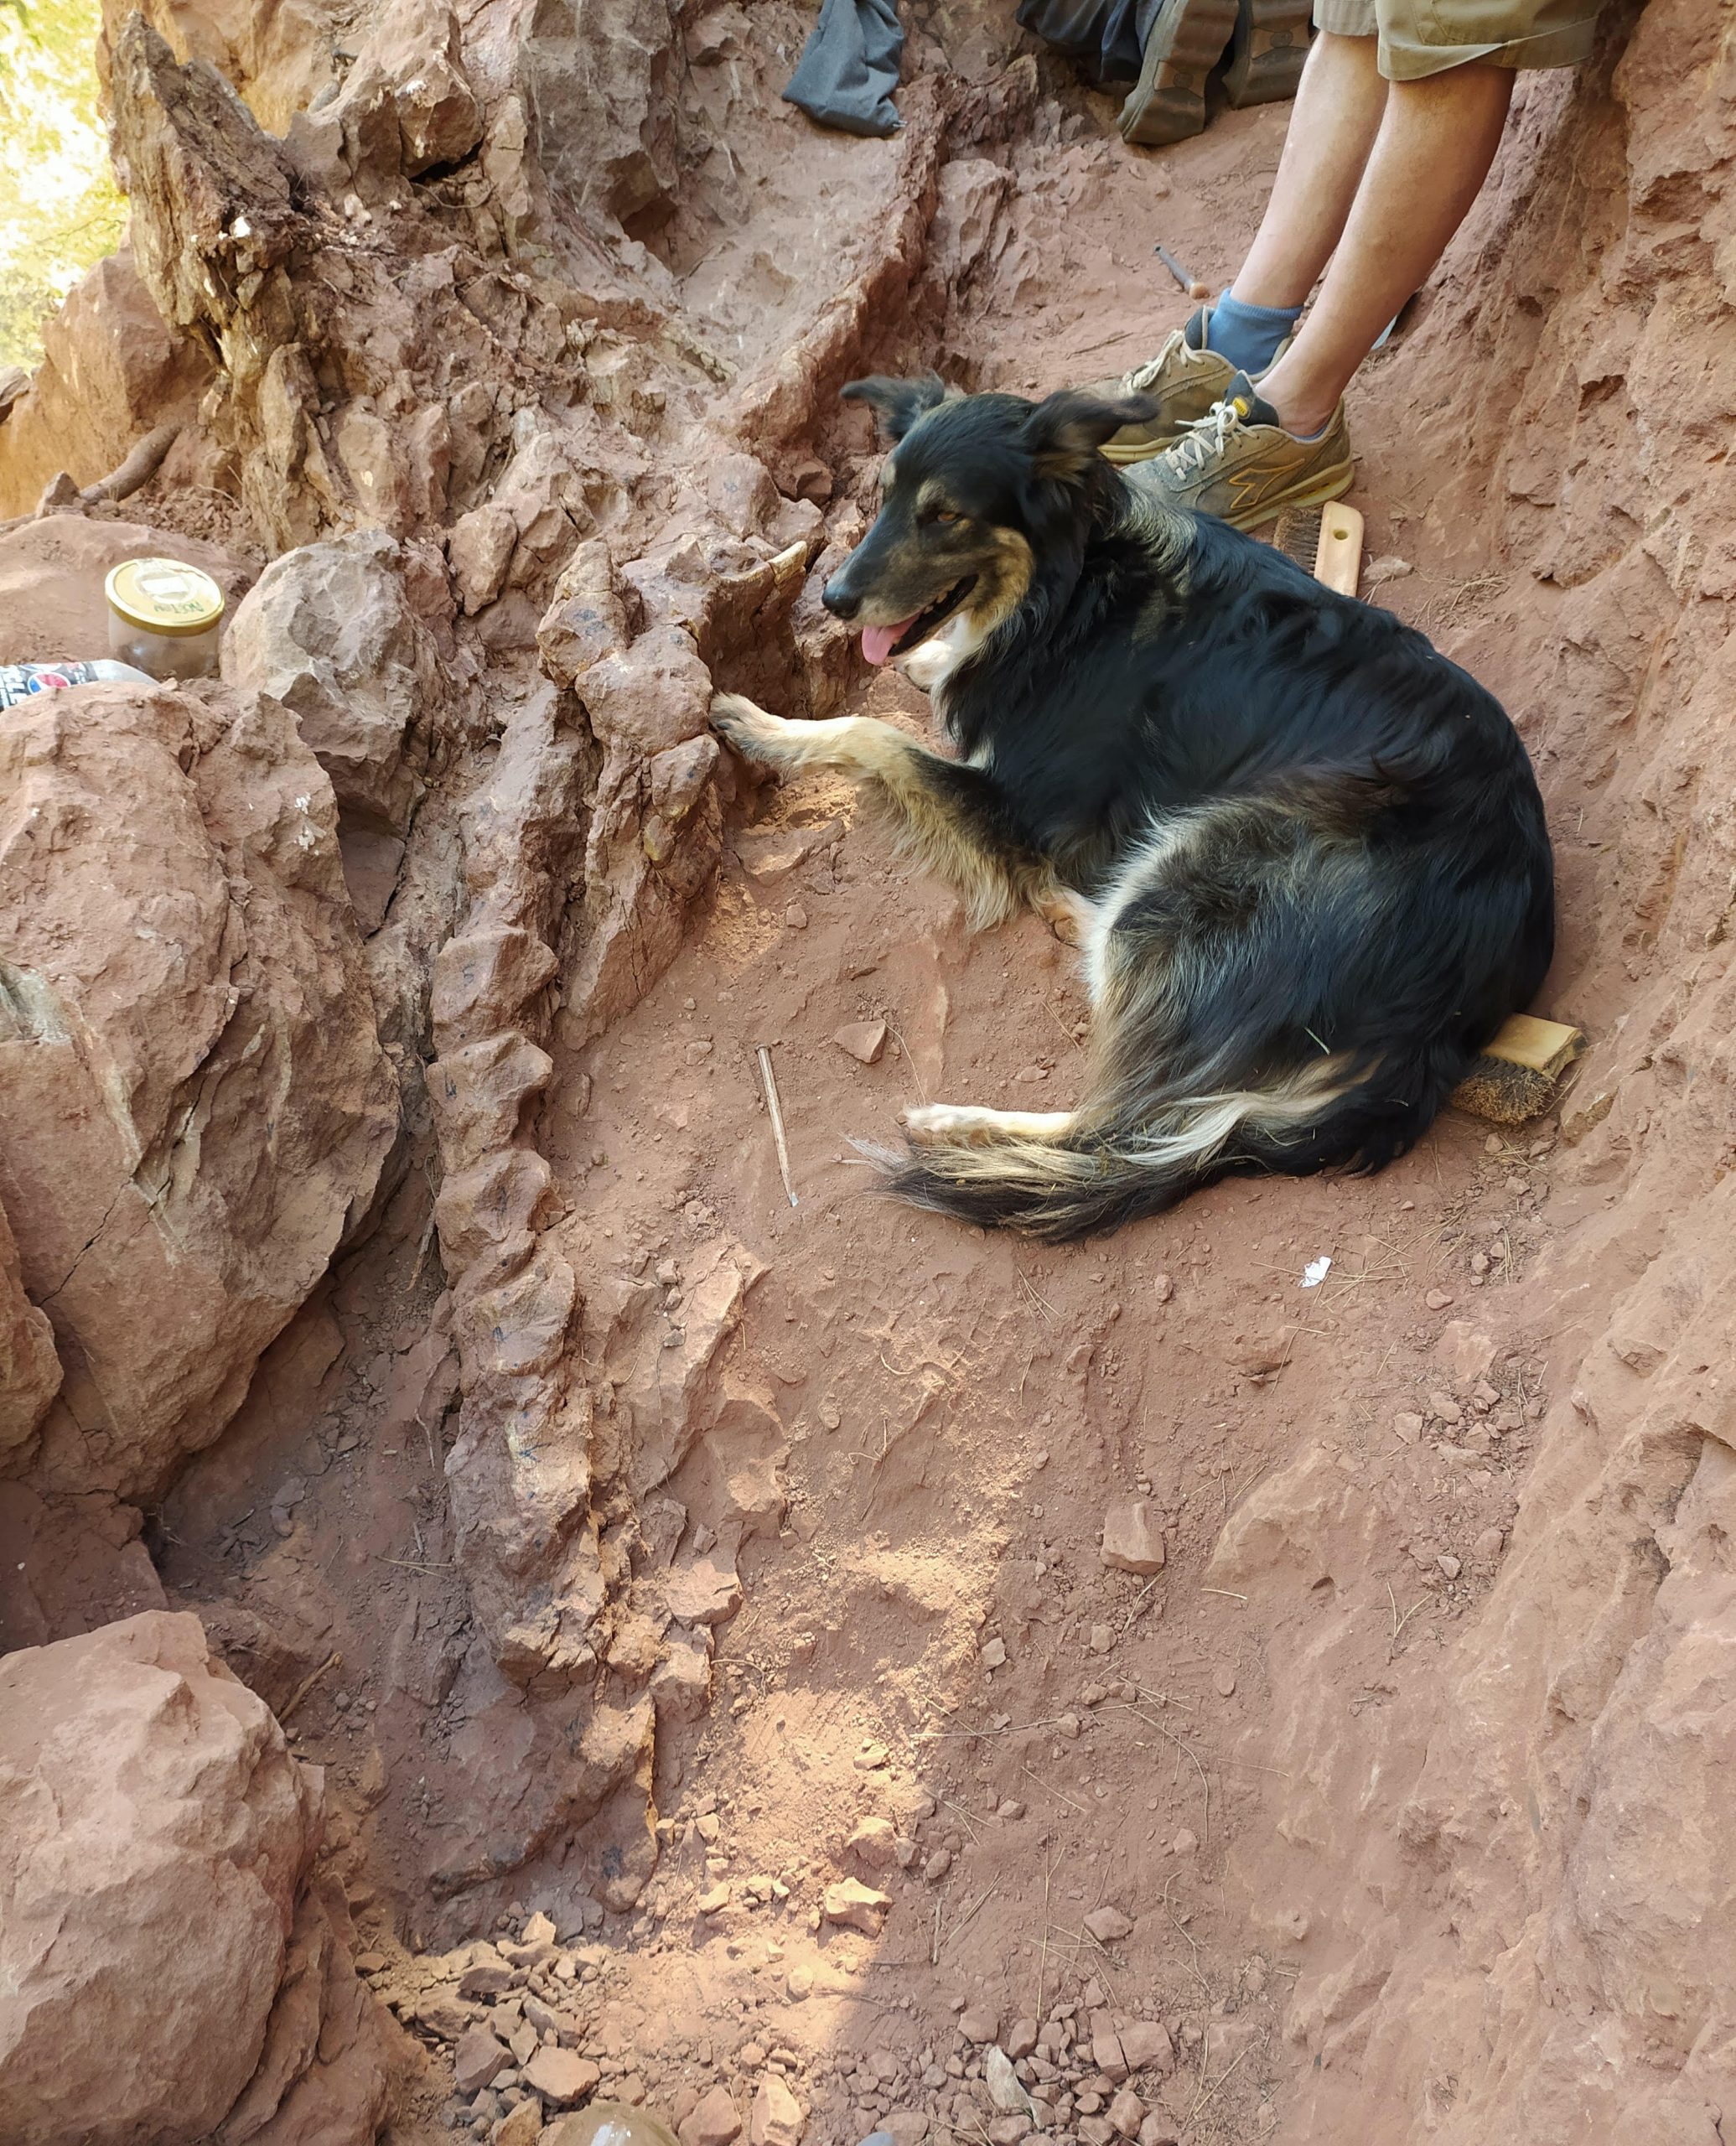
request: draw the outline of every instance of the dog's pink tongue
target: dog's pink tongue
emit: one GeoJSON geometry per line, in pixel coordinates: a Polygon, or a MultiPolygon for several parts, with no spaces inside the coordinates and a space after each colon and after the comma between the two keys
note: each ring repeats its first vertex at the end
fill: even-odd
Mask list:
{"type": "Polygon", "coordinates": [[[862,633],[862,649],[864,658],[872,665],[878,666],[885,663],[894,648],[914,621],[913,617],[889,626],[874,625],[864,627],[862,633]]]}

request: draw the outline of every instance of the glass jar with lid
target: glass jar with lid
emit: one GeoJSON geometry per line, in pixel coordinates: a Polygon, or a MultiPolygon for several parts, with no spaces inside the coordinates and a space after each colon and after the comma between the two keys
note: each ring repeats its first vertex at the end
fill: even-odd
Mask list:
{"type": "Polygon", "coordinates": [[[200,678],[216,675],[225,599],[219,584],[201,569],[173,558],[147,557],[125,560],[109,572],[104,586],[109,609],[109,645],[113,656],[160,680],[200,678]]]}

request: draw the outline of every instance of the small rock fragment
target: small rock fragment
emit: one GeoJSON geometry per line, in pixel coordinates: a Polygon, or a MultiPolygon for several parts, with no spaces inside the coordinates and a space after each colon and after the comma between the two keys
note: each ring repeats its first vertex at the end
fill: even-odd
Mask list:
{"type": "Polygon", "coordinates": [[[1132,1921],[1115,1907],[1106,1905],[1090,1911],[1082,1917],[1084,1927],[1099,1943],[1107,1944],[1117,1941],[1130,1935],[1133,1927],[1132,1921]]]}
{"type": "Polygon", "coordinates": [[[749,2146],[799,2146],[806,2124],[802,2107],[780,2077],[769,2073],[759,2084],[751,2108],[749,2128],[749,2146]]]}
{"type": "Polygon", "coordinates": [[[1425,1295],[1425,1304],[1430,1310],[1440,1310],[1450,1307],[1454,1301],[1453,1296],[1446,1291],[1438,1288],[1431,1288],[1425,1295]]]}
{"type": "Polygon", "coordinates": [[[951,1866],[953,1859],[951,1851],[942,1847],[935,1850],[924,1863],[921,1874],[926,1882],[934,1883],[945,1876],[951,1866]]]}
{"type": "Polygon", "coordinates": [[[1096,1624],[1091,1628],[1089,1645],[1092,1653],[1105,1654],[1112,1651],[1114,1644],[1114,1633],[1112,1626],[1106,1624],[1096,1624]]]}
{"type": "Polygon", "coordinates": [[[1158,1304],[1164,1304],[1173,1301],[1175,1292],[1175,1287],[1173,1278],[1165,1273],[1156,1277],[1153,1285],[1153,1294],[1158,1304]]]}
{"type": "Polygon", "coordinates": [[[1131,2071],[1153,2070],[1166,2073],[1173,2069],[1174,2060],[1174,2047],[1167,2029],[1162,2022],[1129,2022],[1121,2028],[1120,2037],[1123,2051],[1131,2071]]]}
{"type": "Polygon", "coordinates": [[[1393,1423],[1393,1433],[1403,1444],[1414,1444],[1424,1428],[1424,1420],[1419,1413],[1406,1411],[1396,1415],[1393,1423]]]}
{"type": "Polygon", "coordinates": [[[980,2045],[995,2041],[999,2029],[999,2016],[989,2007],[978,2005],[967,2007],[959,2018],[959,2029],[967,2040],[980,2045]]]}
{"type": "Polygon", "coordinates": [[[835,1032],[833,1040],[839,1047],[863,1064],[872,1065],[878,1061],[884,1050],[888,1034],[887,1024],[882,1020],[847,1024],[835,1032]]]}
{"type": "Polygon", "coordinates": [[[1112,2098],[1106,2112],[1113,2128],[1124,2138],[1136,2138],[1145,2114],[1143,2105],[1137,2095],[1124,2086],[1112,2098]]]}
{"type": "Polygon", "coordinates": [[[1183,1827],[1178,1831],[1172,1842],[1172,1852],[1179,1856],[1189,1854],[1197,1850],[1199,1844],[1198,1838],[1189,1828],[1183,1827]]]}
{"type": "Polygon", "coordinates": [[[525,2082],[547,2102],[560,2107],[570,2107],[586,2098],[597,2087],[601,2076],[598,2066],[570,2050],[546,2046],[538,2049],[523,2068],[525,2082]]]}
{"type": "Polygon", "coordinates": [[[1226,1698],[1233,1695],[1236,1688],[1236,1679],[1234,1671],[1227,1666],[1221,1666],[1215,1671],[1214,1677],[1214,1686],[1219,1696],[1226,1698]]]}
{"type": "Polygon", "coordinates": [[[1106,2013],[1099,2013],[1091,2020],[1091,2057],[1098,2072],[1113,2084],[1118,2084],[1127,2077],[1130,2068],[1113,2021],[1106,2013]]]}
{"type": "Polygon", "coordinates": [[[1449,1580],[1456,1580],[1460,1575],[1462,1569],[1461,1561],[1455,1556],[1449,1553],[1441,1553],[1436,1562],[1442,1573],[1449,1580]]]}
{"type": "Polygon", "coordinates": [[[741,2121],[726,2087],[718,2084],[710,2090],[680,2127],[678,2135],[682,2146],[728,2146],[741,2133],[741,2121]]]}
{"type": "Polygon", "coordinates": [[[1014,2022],[1004,2039],[1003,2045],[1009,2057],[1015,2060],[1029,2056],[1036,2049],[1039,2030],[1039,2024],[1034,2018],[1025,2017],[1014,2022]]]}
{"type": "Polygon", "coordinates": [[[492,2146],[536,2146],[543,2128],[543,2111],[542,2104],[533,2094],[527,2097],[509,2112],[492,2134],[492,2146]]]}
{"type": "Polygon", "coordinates": [[[458,2040],[454,2054],[454,2073],[458,2092],[469,2097],[490,2085],[510,2060],[509,2050],[488,2028],[479,2026],[468,2029],[458,2040]]]}
{"type": "Polygon", "coordinates": [[[1102,1530],[1101,1561],[1106,1568],[1148,1576],[1164,1569],[1165,1547],[1158,1518],[1147,1500],[1117,1501],[1106,1512],[1102,1530]]]}
{"type": "Polygon", "coordinates": [[[890,1821],[880,1816],[862,1820],[846,1841],[846,1850],[867,1867],[877,1869],[889,1868],[897,1858],[897,1835],[890,1821]]]}
{"type": "Polygon", "coordinates": [[[697,1903],[698,1912],[707,1916],[716,1915],[728,1905],[731,1899],[731,1887],[725,1882],[717,1885],[701,1895],[697,1903]]]}
{"type": "Polygon", "coordinates": [[[854,1879],[846,1879],[826,1887],[822,1898],[822,1912],[825,1921],[858,1930],[869,1936],[878,1936],[892,1904],[890,1897],[854,1879]]]}
{"type": "Polygon", "coordinates": [[[979,1653],[979,1658],[985,1669],[993,1670],[1004,1666],[1008,1658],[1007,1651],[1003,1642],[999,1637],[993,1637],[983,1643],[979,1653]]]}
{"type": "Polygon", "coordinates": [[[1029,2117],[1031,2107],[1030,2098],[1015,2073],[1011,2058],[1001,2047],[991,2046],[985,2051],[983,2076],[993,2104],[1003,2114],[1029,2117]]]}

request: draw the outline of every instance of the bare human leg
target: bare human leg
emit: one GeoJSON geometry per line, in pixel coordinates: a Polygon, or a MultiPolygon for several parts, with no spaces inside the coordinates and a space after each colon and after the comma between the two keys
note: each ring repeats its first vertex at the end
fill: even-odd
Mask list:
{"type": "Polygon", "coordinates": [[[1231,297],[1246,305],[1295,309],[1304,303],[1341,237],[1386,107],[1388,86],[1377,70],[1377,39],[1322,32],[1314,38],[1298,85],[1277,171],[1262,223],[1231,288],[1231,297]]]}
{"type": "MultiPolygon", "coordinates": [[[[1306,438],[1328,424],[1349,381],[1389,321],[1428,277],[1480,189],[1500,144],[1513,86],[1512,70],[1474,62],[1418,80],[1386,85],[1385,110],[1319,298],[1289,348],[1260,381],[1260,393],[1287,431],[1306,438]]],[[[1322,210],[1299,242],[1316,246],[1326,220],[1322,210]]],[[[1298,258],[1295,277],[1319,272],[1311,254],[1298,258]]],[[[1264,225],[1255,249],[1266,261],[1264,225]]],[[[1282,164],[1273,200],[1286,179],[1282,164]]],[[[1293,278],[1284,289],[1303,288],[1293,278]]]]}

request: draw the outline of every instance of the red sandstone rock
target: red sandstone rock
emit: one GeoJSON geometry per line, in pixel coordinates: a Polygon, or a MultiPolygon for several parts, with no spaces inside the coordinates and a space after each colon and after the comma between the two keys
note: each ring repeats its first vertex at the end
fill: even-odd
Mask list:
{"type": "Polygon", "coordinates": [[[312,2138],[321,2128],[295,2113],[298,2096],[324,2105],[323,2135],[334,2141],[371,2138],[387,2083],[367,1999],[337,1956],[347,1936],[305,1881],[319,1832],[319,1778],[299,1767],[266,1707],[212,1659],[195,1617],[152,1613],[0,1662],[0,2090],[9,2141],[48,2146],[76,2135],[103,2146],[205,2138],[228,2120],[238,2138],[312,2138]],[[341,2053],[349,2060],[341,2097],[319,2071],[341,2053]]]}
{"type": "Polygon", "coordinates": [[[330,789],[280,707],[210,685],[178,692],[107,686],[51,696],[8,718],[0,744],[0,925],[25,1026],[0,1046],[0,1181],[29,1294],[51,1305],[68,1381],[45,1433],[43,1480],[60,1487],[139,1491],[160,1484],[179,1455],[209,1444],[241,1401],[256,1361],[323,1273],[345,1231],[365,1209],[396,1126],[396,1081],[381,1050],[338,863],[330,789]]]}
{"type": "Polygon", "coordinates": [[[235,612],[223,645],[224,676],[241,687],[272,694],[294,713],[303,738],[330,779],[341,815],[403,835],[423,789],[431,759],[443,740],[446,690],[432,637],[412,609],[403,583],[403,547],[376,529],[298,548],[269,565],[235,612]]]}

